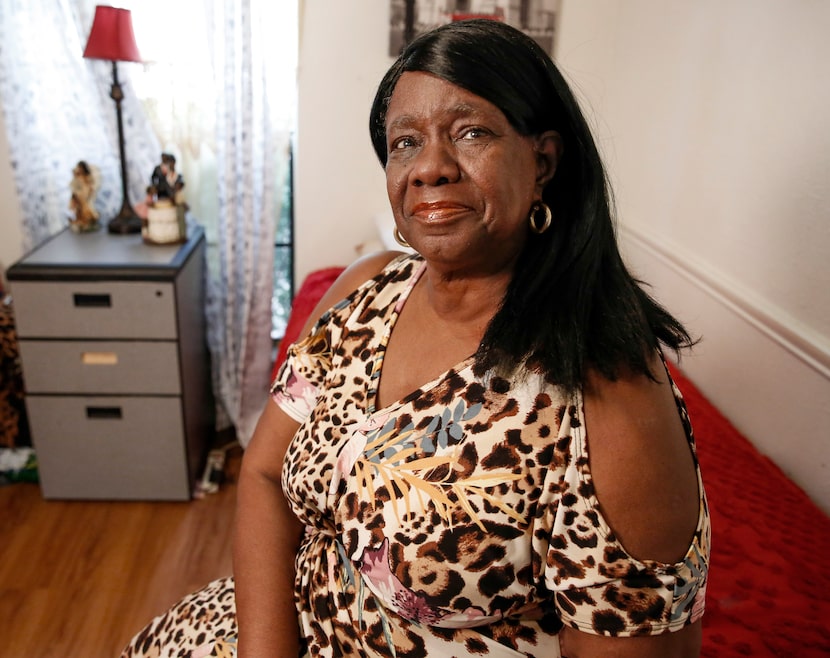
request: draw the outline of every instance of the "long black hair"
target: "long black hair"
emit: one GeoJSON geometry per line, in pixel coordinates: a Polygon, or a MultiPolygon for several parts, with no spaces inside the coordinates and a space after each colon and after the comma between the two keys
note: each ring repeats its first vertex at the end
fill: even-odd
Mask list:
{"type": "Polygon", "coordinates": [[[494,367],[505,372],[526,361],[545,374],[551,382],[572,390],[583,383],[589,367],[614,380],[622,368],[652,376],[648,366],[650,354],[661,343],[676,351],[694,344],[685,328],[643,290],[642,283],[633,278],[624,265],[618,249],[612,217],[611,198],[604,168],[589,128],[574,95],[552,60],[534,40],[504,23],[483,19],[449,23],[419,37],[405,49],[381,81],[370,114],[370,134],[381,165],[387,165],[385,114],[397,81],[405,71],[428,72],[482,97],[499,108],[518,132],[529,137],[553,129],[560,134],[564,148],[553,177],[543,191],[543,200],[552,210],[553,224],[543,235],[529,234],[501,306],[489,324],[477,354],[478,368],[494,367]]]}

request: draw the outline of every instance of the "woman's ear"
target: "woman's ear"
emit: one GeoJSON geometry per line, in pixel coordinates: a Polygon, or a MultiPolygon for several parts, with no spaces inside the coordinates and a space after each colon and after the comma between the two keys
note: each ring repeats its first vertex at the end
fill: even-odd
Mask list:
{"type": "Polygon", "coordinates": [[[561,137],[558,132],[552,130],[546,131],[537,136],[534,147],[537,155],[537,175],[536,182],[540,189],[544,188],[554,175],[560,158],[563,152],[563,146],[561,137]]]}

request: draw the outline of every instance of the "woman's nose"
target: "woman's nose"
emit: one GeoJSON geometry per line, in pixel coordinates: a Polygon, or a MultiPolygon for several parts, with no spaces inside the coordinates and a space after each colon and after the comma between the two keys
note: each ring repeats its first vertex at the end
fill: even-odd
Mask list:
{"type": "Polygon", "coordinates": [[[460,169],[450,144],[439,141],[430,140],[422,146],[417,156],[411,173],[413,184],[417,186],[430,185],[441,185],[457,181],[460,175],[460,169]]]}

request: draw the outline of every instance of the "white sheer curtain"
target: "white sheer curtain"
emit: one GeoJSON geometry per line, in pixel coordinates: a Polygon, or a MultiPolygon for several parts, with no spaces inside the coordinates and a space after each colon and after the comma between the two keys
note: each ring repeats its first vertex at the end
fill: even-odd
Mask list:
{"type": "Polygon", "coordinates": [[[212,311],[224,315],[224,331],[215,346],[222,358],[218,375],[222,397],[241,443],[247,444],[267,397],[267,387],[271,366],[271,311],[275,225],[288,168],[289,127],[292,123],[295,82],[296,24],[296,9],[291,13],[288,1],[277,3],[270,0],[212,0],[213,26],[213,67],[217,82],[218,241],[221,284],[212,299],[212,311]]]}
{"type": "MultiPolygon", "coordinates": [[[[240,441],[246,445],[265,401],[271,362],[271,310],[275,224],[288,171],[288,147],[294,119],[297,36],[297,0],[138,0],[114,3],[130,9],[144,65],[119,65],[119,75],[125,88],[124,117],[132,202],[140,201],[162,151],[173,153],[186,184],[185,195],[195,219],[206,226],[209,245],[208,325],[219,425],[233,423],[240,441]]],[[[110,64],[81,59],[96,2],[88,0],[0,0],[0,91],[25,221],[26,244],[30,247],[65,225],[72,166],[84,158],[100,167],[104,180],[97,204],[103,219],[120,208],[120,179],[114,102],[109,98],[110,64]]]]}

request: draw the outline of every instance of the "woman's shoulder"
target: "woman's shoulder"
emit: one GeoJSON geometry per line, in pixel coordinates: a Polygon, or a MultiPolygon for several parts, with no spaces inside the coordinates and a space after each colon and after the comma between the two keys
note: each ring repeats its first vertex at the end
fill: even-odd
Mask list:
{"type": "Polygon", "coordinates": [[[698,475],[691,442],[682,421],[670,380],[664,365],[656,355],[650,365],[654,380],[643,374],[622,373],[612,381],[595,372],[590,374],[583,388],[583,398],[589,463],[596,496],[605,518],[629,553],[637,558],[672,563],[685,553],[698,523],[702,491],[698,491],[698,475]]]}
{"type": "Polygon", "coordinates": [[[355,261],[341,273],[321,300],[323,302],[329,302],[328,307],[340,300],[346,298],[354,292],[385,273],[398,273],[413,258],[411,255],[396,251],[382,251],[364,256],[355,261]]]}
{"type": "Polygon", "coordinates": [[[323,314],[348,298],[384,273],[395,273],[404,268],[406,264],[413,259],[411,255],[396,251],[381,251],[363,256],[344,269],[321,298],[309,316],[307,323],[300,335],[306,335],[323,314]]]}

